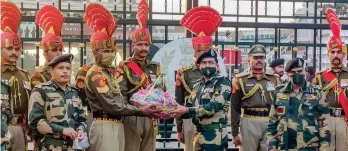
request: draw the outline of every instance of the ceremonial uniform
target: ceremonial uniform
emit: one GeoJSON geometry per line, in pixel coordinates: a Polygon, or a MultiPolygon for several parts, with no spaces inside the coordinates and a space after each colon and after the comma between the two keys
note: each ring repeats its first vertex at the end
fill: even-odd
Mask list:
{"type": "MultiPolygon", "coordinates": [[[[61,88],[54,79],[50,80],[50,81],[36,85],[31,94],[30,99],[30,106],[29,123],[34,135],[38,142],[36,142],[36,148],[41,151],[52,150],[70,151],[74,151],[73,146],[73,140],[69,137],[63,135],[63,130],[66,128],[72,128],[76,131],[82,130],[84,134],[87,133],[86,119],[81,100],[78,96],[78,89],[75,88],[68,85],[65,89],[61,88]]],[[[62,62],[67,62],[71,63],[73,56],[72,54],[66,54],[55,58],[47,65],[53,67],[62,62]]]]}
{"type": "MultiPolygon", "coordinates": [[[[221,15],[215,10],[205,6],[199,6],[201,7],[196,7],[188,11],[183,17],[180,22],[183,26],[198,36],[192,38],[192,46],[195,51],[206,51],[210,49],[212,44],[212,40],[211,36],[215,33],[222,21],[221,15]],[[191,26],[189,25],[194,22],[200,22],[199,26],[191,26]],[[207,21],[204,17],[212,19],[207,21]],[[205,29],[200,27],[205,26],[205,29]],[[210,23],[204,23],[208,21],[210,23]]],[[[190,65],[185,67],[181,67],[178,71],[176,78],[176,87],[175,91],[176,99],[179,104],[184,105],[193,88],[193,86],[197,80],[201,78],[202,76],[195,62],[190,65]]],[[[193,149],[194,130],[194,126],[191,119],[176,119],[177,127],[177,132],[184,132],[184,141],[185,145],[184,150],[187,151],[192,151],[193,149]]],[[[198,55],[194,57],[199,57],[198,55]]]]}
{"type": "MultiPolygon", "coordinates": [[[[63,15],[56,7],[47,5],[43,7],[37,12],[35,22],[45,33],[45,34],[41,41],[41,45],[44,52],[46,52],[53,49],[57,49],[58,52],[60,50],[58,49],[63,49],[63,44],[61,36],[60,38],[61,28],[64,22],[64,17],[63,15]],[[56,19],[52,21],[52,17],[56,19]]],[[[31,84],[33,89],[34,88],[36,84],[43,83],[49,81],[52,77],[50,73],[50,67],[46,65],[42,66],[44,67],[36,67],[36,70],[33,75],[31,79],[31,84]]]]}
{"type": "MultiPolygon", "coordinates": [[[[316,86],[305,80],[304,75],[303,76],[304,85],[300,88],[299,92],[294,92],[292,82],[288,82],[284,84],[277,86],[274,95],[275,100],[272,104],[270,112],[270,117],[267,136],[269,144],[268,146],[268,150],[275,149],[285,151],[329,151],[330,136],[331,136],[328,125],[329,119],[329,109],[324,101],[326,99],[326,95],[320,86],[316,86]]],[[[296,58],[288,62],[286,69],[287,72],[294,68],[303,67],[304,62],[303,59],[296,58]]]]}
{"type": "MultiPolygon", "coordinates": [[[[122,79],[116,69],[117,68],[111,67],[112,62],[115,57],[113,53],[102,53],[102,59],[96,59],[94,64],[87,72],[85,80],[85,93],[93,115],[94,120],[89,131],[90,143],[89,151],[125,151],[125,142],[124,127],[122,122],[123,116],[132,115],[143,115],[142,110],[126,103],[126,99],[122,96],[119,84],[122,79]],[[103,58],[107,55],[108,59],[103,58]],[[106,59],[110,62],[105,63],[106,59]]],[[[115,49],[115,43],[112,38],[112,35],[116,28],[116,23],[117,21],[107,9],[101,5],[96,3],[92,3],[87,6],[84,20],[94,31],[91,37],[91,46],[94,52],[100,49],[115,49]],[[98,13],[93,13],[93,11],[97,9],[98,9],[98,13]],[[106,22],[109,24],[98,24],[102,22],[106,22]]]]}
{"type": "MultiPolygon", "coordinates": [[[[9,126],[9,131],[12,136],[10,140],[9,148],[13,151],[23,151],[27,150],[27,138],[26,134],[27,128],[28,105],[29,95],[31,90],[30,83],[30,76],[28,72],[24,70],[17,67],[16,65],[10,64],[2,58],[1,65],[1,79],[8,80],[9,83],[11,103],[11,110],[14,115],[14,117],[9,126]]],[[[1,29],[3,32],[1,35],[1,48],[22,49],[20,37],[17,33],[21,20],[21,14],[20,10],[14,3],[7,1],[1,1],[1,25],[1,29]]]]}
{"type": "MultiPolygon", "coordinates": [[[[323,71],[316,73],[313,83],[318,85],[322,87],[328,97],[325,101],[330,108],[330,116],[331,116],[329,125],[332,134],[331,138],[330,151],[346,151],[348,147],[348,111],[348,98],[347,100],[348,93],[346,89],[348,85],[348,67],[329,67],[323,71]]],[[[326,11],[329,16],[329,13],[331,17],[327,17],[331,29],[333,34],[327,45],[328,52],[333,49],[337,49],[342,50],[343,53],[347,53],[347,47],[341,39],[340,35],[340,31],[341,25],[339,20],[335,13],[332,9],[327,9],[326,11]]]]}
{"type": "MultiPolygon", "coordinates": [[[[128,103],[132,103],[129,100],[133,94],[142,88],[144,88],[149,85],[157,79],[161,74],[160,70],[160,66],[158,62],[151,61],[147,60],[138,60],[135,56],[119,64],[120,74],[123,79],[120,84],[120,88],[122,93],[127,99],[128,103]]],[[[156,137],[158,134],[158,130],[157,119],[153,119],[146,117],[127,116],[123,122],[125,126],[125,138],[126,144],[125,151],[156,151],[156,137]]],[[[148,4],[146,0],[141,0],[138,5],[138,12],[137,17],[140,27],[131,33],[131,39],[133,44],[134,44],[140,41],[144,41],[151,45],[151,39],[150,34],[147,28],[148,8],[148,4]]]]}
{"type": "Polygon", "coordinates": [[[8,80],[1,80],[1,120],[1,151],[5,151],[7,150],[7,146],[11,137],[11,135],[8,130],[8,126],[13,117],[11,110],[10,103],[11,103],[10,96],[9,85],[8,80]]]}
{"type": "MultiPolygon", "coordinates": [[[[216,71],[215,73],[206,79],[203,77],[196,81],[186,103],[186,107],[188,107],[188,113],[182,115],[181,118],[192,118],[192,122],[196,127],[195,137],[193,142],[194,146],[193,150],[198,151],[202,150],[211,151],[223,151],[227,150],[228,146],[227,127],[227,115],[230,105],[229,100],[231,96],[231,82],[225,77],[220,77],[216,71]]],[[[216,58],[217,54],[214,50],[209,50],[201,55],[197,61],[198,65],[203,58],[216,58]]]]}
{"type": "MultiPolygon", "coordinates": [[[[266,137],[268,120],[269,110],[271,104],[274,99],[271,94],[273,92],[276,85],[280,84],[279,78],[271,73],[257,72],[251,70],[250,72],[238,74],[235,78],[233,82],[233,86],[231,108],[231,116],[232,136],[238,136],[240,126],[241,139],[242,143],[241,150],[246,151],[267,151],[267,139],[266,137]]],[[[266,56],[266,49],[262,46],[258,45],[253,47],[248,53],[249,56],[266,56]]]]}
{"type": "MultiPolygon", "coordinates": [[[[181,105],[185,105],[187,100],[191,93],[193,89],[193,86],[198,79],[202,78],[202,75],[197,66],[196,63],[191,64],[191,65],[179,68],[178,73],[176,77],[176,84],[175,93],[176,101],[181,105]]],[[[192,122],[192,119],[177,119],[176,122],[177,132],[183,132],[185,141],[185,145],[184,150],[187,151],[193,150],[193,143],[192,143],[194,139],[194,126],[192,122]]]]}

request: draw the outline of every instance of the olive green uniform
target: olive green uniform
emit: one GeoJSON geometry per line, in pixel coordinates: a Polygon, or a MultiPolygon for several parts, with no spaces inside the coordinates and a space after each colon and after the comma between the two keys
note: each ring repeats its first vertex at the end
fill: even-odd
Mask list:
{"type": "MultiPolygon", "coordinates": [[[[176,84],[175,93],[176,101],[181,105],[185,105],[187,100],[190,95],[194,85],[196,81],[202,77],[202,75],[196,64],[197,63],[191,63],[193,64],[187,66],[181,67],[178,69],[176,79],[176,84]]],[[[182,119],[178,118],[180,119],[176,119],[176,122],[177,132],[183,132],[184,136],[184,141],[185,145],[184,150],[187,151],[191,151],[193,150],[194,130],[194,126],[192,122],[192,119],[182,119]]]]}
{"type": "Polygon", "coordinates": [[[1,78],[9,81],[9,84],[11,96],[10,95],[11,101],[11,110],[14,115],[9,127],[9,130],[12,136],[10,142],[9,148],[13,151],[23,151],[27,150],[27,138],[26,134],[27,128],[28,104],[29,97],[31,89],[30,80],[29,82],[30,77],[29,73],[26,71],[17,67],[18,66],[1,63],[1,78]]]}
{"type": "Polygon", "coordinates": [[[280,83],[278,78],[272,74],[266,73],[254,73],[250,72],[248,73],[244,73],[237,75],[233,83],[232,99],[231,106],[231,116],[232,136],[238,136],[240,127],[241,139],[242,143],[241,150],[246,151],[267,151],[267,140],[266,136],[267,130],[269,109],[274,98],[271,95],[274,90],[275,86],[280,83]],[[259,80],[255,77],[261,77],[259,80]]]}
{"type": "Polygon", "coordinates": [[[46,65],[42,66],[44,67],[36,67],[36,70],[31,78],[31,87],[34,88],[37,84],[46,82],[50,80],[51,80],[52,77],[50,71],[51,67],[46,65]]]}
{"type": "Polygon", "coordinates": [[[3,151],[7,150],[7,146],[11,137],[11,135],[8,130],[8,125],[12,119],[13,116],[11,111],[10,102],[10,97],[9,84],[8,80],[1,80],[1,120],[1,151],[3,151]]]}
{"type": "Polygon", "coordinates": [[[95,63],[88,71],[86,76],[85,83],[86,84],[85,89],[86,94],[93,116],[94,120],[91,127],[89,131],[90,142],[90,146],[89,151],[129,151],[125,149],[125,133],[124,127],[122,121],[124,117],[122,116],[133,115],[143,115],[141,109],[135,107],[126,103],[126,98],[122,96],[119,84],[123,77],[117,75],[116,69],[112,67],[106,68],[101,66],[95,63]]]}
{"type": "Polygon", "coordinates": [[[67,86],[65,90],[61,89],[59,85],[53,80],[36,85],[31,94],[30,99],[30,105],[29,107],[31,111],[29,115],[29,123],[34,135],[38,138],[37,149],[41,151],[49,150],[66,151],[73,151],[73,140],[68,137],[63,135],[64,128],[73,128],[75,131],[82,130],[86,135],[87,131],[85,121],[86,121],[85,112],[83,109],[81,100],[78,96],[78,90],[73,87],[67,86]]]}
{"type": "MultiPolygon", "coordinates": [[[[327,99],[325,101],[330,108],[330,116],[331,116],[329,124],[330,130],[332,135],[331,138],[330,151],[346,151],[348,148],[348,124],[346,121],[345,114],[348,114],[343,111],[343,110],[341,105],[340,104],[337,96],[338,96],[332,89],[332,87],[336,86],[335,81],[331,82],[331,83],[324,78],[322,73],[325,72],[332,72],[337,77],[339,84],[343,87],[347,87],[348,77],[348,68],[346,67],[342,67],[342,69],[334,69],[328,68],[323,71],[317,73],[314,79],[313,78],[313,83],[319,85],[323,87],[323,89],[327,95],[327,99]]],[[[348,93],[346,88],[345,97],[348,93]]]]}
{"type": "MultiPolygon", "coordinates": [[[[147,60],[143,61],[136,60],[134,57],[128,60],[120,63],[119,67],[122,71],[121,72],[123,79],[120,84],[120,88],[122,93],[127,99],[128,103],[132,103],[129,100],[134,93],[141,89],[144,85],[144,83],[147,85],[155,81],[160,75],[160,68],[159,63],[147,60]],[[143,73],[140,77],[127,65],[133,61],[139,66],[143,73]],[[150,80],[146,83],[145,80],[150,80]]],[[[156,137],[158,132],[157,121],[158,120],[145,117],[127,116],[123,122],[125,126],[126,146],[125,151],[156,151],[156,137]]]]}
{"type": "Polygon", "coordinates": [[[320,86],[313,85],[307,81],[298,93],[294,92],[292,86],[292,82],[286,82],[288,83],[277,86],[274,96],[275,100],[272,104],[270,112],[270,122],[268,126],[268,138],[269,146],[268,150],[274,149],[288,151],[314,151],[318,150],[323,151],[329,151],[330,138],[331,134],[328,127],[329,119],[329,109],[324,101],[327,96],[320,86]]]}

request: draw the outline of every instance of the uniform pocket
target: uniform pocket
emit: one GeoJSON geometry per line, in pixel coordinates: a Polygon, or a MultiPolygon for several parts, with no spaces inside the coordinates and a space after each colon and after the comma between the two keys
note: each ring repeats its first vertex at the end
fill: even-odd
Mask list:
{"type": "Polygon", "coordinates": [[[50,97],[51,102],[50,100],[50,112],[49,110],[51,117],[50,121],[52,121],[59,122],[59,121],[64,119],[66,113],[66,109],[65,104],[62,98],[55,98],[51,99],[50,97]]]}

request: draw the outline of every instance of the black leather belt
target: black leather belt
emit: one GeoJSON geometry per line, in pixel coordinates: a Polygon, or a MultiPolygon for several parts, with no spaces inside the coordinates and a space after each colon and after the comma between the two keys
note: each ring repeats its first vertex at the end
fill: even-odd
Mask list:
{"type": "Polygon", "coordinates": [[[343,109],[341,108],[330,108],[330,116],[335,117],[340,117],[345,116],[345,113],[343,109]]]}
{"type": "Polygon", "coordinates": [[[93,118],[97,120],[113,121],[120,121],[122,120],[122,116],[113,115],[105,112],[103,111],[95,111],[97,112],[93,112],[93,118]]]}
{"type": "Polygon", "coordinates": [[[267,109],[263,109],[251,108],[247,108],[244,110],[244,114],[248,116],[263,117],[268,117],[269,115],[269,110],[267,109]]]}
{"type": "Polygon", "coordinates": [[[73,142],[72,140],[58,139],[50,137],[46,137],[43,142],[44,144],[48,144],[54,146],[59,146],[63,148],[64,149],[68,148],[73,146],[73,142]]]}
{"type": "Polygon", "coordinates": [[[225,128],[227,127],[226,124],[211,124],[207,125],[201,125],[197,126],[197,130],[198,132],[202,132],[212,130],[225,128]]]}

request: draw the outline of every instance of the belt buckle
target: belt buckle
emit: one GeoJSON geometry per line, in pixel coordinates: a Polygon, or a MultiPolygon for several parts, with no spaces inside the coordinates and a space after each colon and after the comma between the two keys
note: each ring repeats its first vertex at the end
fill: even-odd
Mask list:
{"type": "Polygon", "coordinates": [[[68,148],[68,144],[67,141],[62,141],[64,142],[62,146],[62,149],[67,149],[68,148]]]}

